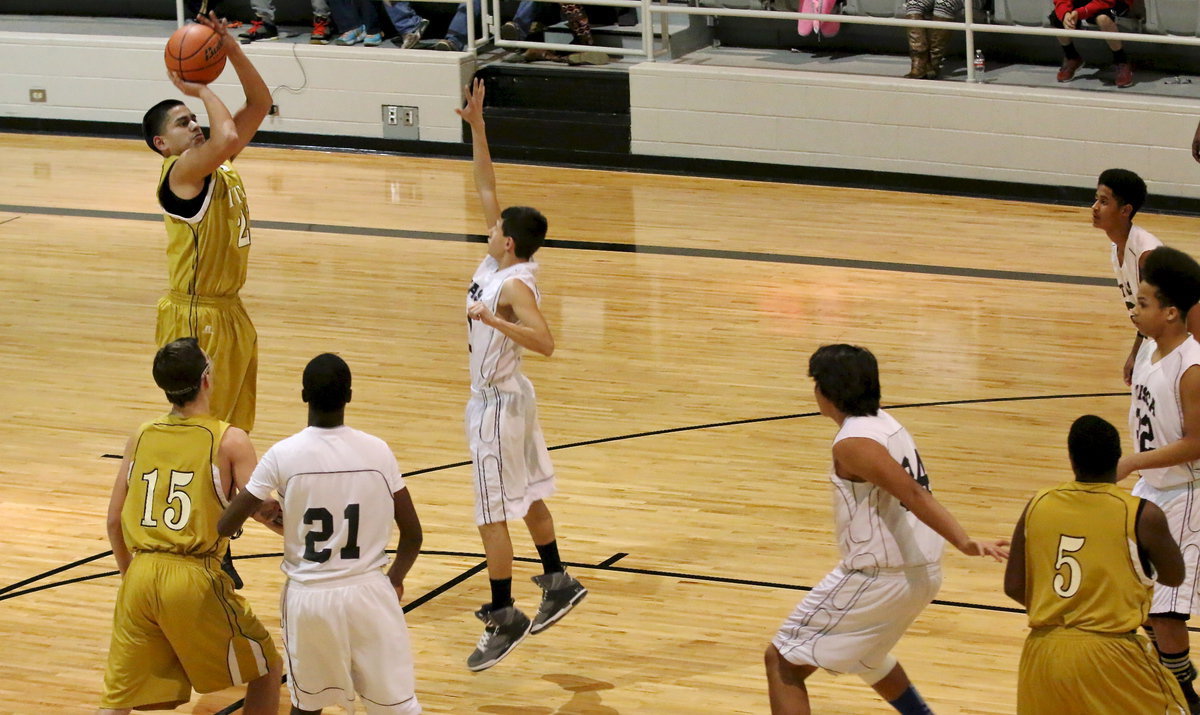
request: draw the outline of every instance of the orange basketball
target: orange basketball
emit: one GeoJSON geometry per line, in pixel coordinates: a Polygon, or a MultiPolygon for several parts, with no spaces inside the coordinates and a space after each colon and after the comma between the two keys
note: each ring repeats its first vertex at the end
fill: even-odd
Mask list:
{"type": "Polygon", "coordinates": [[[224,69],[226,62],[226,54],[222,36],[205,25],[194,23],[184,25],[172,34],[167,43],[165,50],[165,60],[168,70],[178,73],[183,80],[206,85],[216,79],[224,69]]]}

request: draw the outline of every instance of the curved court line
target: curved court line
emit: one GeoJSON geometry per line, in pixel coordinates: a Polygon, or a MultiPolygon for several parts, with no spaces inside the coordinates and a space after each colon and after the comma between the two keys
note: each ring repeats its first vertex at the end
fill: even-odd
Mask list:
{"type": "MultiPolygon", "coordinates": [[[[545,247],[578,250],[710,258],[910,273],[1031,282],[1097,286],[1111,286],[1113,278],[936,265],[743,251],[609,242],[593,242],[551,238],[544,241],[545,247]]],[[[296,222],[256,220],[253,227],[276,230],[458,242],[485,243],[488,237],[481,235],[296,222]]],[[[162,222],[162,214],[53,207],[0,204],[0,212],[108,219],[162,222]]]]}
{"type": "MultiPolygon", "coordinates": [[[[743,419],[661,429],[593,439],[552,446],[547,449],[551,451],[668,434],[818,416],[816,411],[743,419]]],[[[883,409],[894,410],[918,408],[1062,399],[1098,398],[1127,396],[1128,392],[1109,392],[1105,393],[1080,393],[1055,395],[960,399],[884,406],[883,409]]],[[[113,575],[115,571],[56,582],[15,592],[19,588],[86,563],[111,555],[111,550],[87,557],[23,580],[0,589],[0,601],[53,587],[113,575]]],[[[411,471],[402,475],[407,478],[469,465],[468,460],[411,471]]],[[[467,556],[472,554],[428,551],[423,553],[467,556]]],[[[101,457],[120,459],[121,455],[106,454],[101,457]]],[[[256,558],[260,556],[234,556],[235,559],[256,558]]]]}

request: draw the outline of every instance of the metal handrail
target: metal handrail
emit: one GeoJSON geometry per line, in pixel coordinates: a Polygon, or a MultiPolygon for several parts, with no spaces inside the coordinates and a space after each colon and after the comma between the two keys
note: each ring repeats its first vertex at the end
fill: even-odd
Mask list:
{"type": "MultiPolygon", "coordinates": [[[[1005,34],[1031,36],[1108,39],[1129,42],[1200,47],[1200,37],[1091,30],[1073,30],[1013,25],[999,25],[975,22],[973,0],[965,0],[964,22],[781,11],[668,5],[666,0],[657,5],[651,0],[589,0],[579,4],[634,8],[641,11],[641,48],[569,45],[560,43],[502,40],[500,36],[500,0],[481,2],[480,36],[476,38],[475,17],[472,8],[467,11],[467,47],[473,51],[490,43],[502,48],[522,49],[535,48],[568,52],[585,50],[617,55],[645,56],[650,62],[655,60],[653,29],[653,19],[656,14],[662,18],[664,47],[667,41],[665,15],[698,15],[714,17],[739,17],[795,21],[802,20],[894,27],[923,27],[933,29],[947,29],[966,33],[967,80],[975,80],[974,62],[975,33],[1005,34]]],[[[176,0],[177,18],[180,27],[184,21],[184,0],[176,0]]],[[[542,2],[566,4],[576,0],[536,0],[542,2]]],[[[446,0],[409,0],[413,2],[442,2],[446,0]]]]}

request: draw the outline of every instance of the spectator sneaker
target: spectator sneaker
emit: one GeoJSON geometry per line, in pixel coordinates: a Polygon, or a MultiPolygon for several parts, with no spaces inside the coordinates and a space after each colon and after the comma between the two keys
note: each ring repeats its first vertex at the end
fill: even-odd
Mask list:
{"type": "Polygon", "coordinates": [[[363,41],[366,35],[365,26],[361,26],[348,30],[336,38],[336,45],[351,46],[363,41]]]}
{"type": "Polygon", "coordinates": [[[500,38],[507,41],[520,41],[525,39],[526,33],[514,22],[509,21],[503,24],[500,30],[500,38]]]}
{"type": "Polygon", "coordinates": [[[572,66],[589,65],[605,65],[609,63],[609,57],[607,53],[595,51],[587,51],[583,52],[577,52],[568,54],[565,59],[567,64],[572,66]]]}
{"type": "Polygon", "coordinates": [[[376,32],[378,33],[369,34],[363,36],[363,45],[369,47],[376,47],[381,45],[383,41],[383,32],[376,32]]]}
{"type": "Polygon", "coordinates": [[[485,631],[481,636],[474,651],[467,659],[467,666],[472,671],[480,671],[495,665],[517,646],[530,632],[531,622],[526,615],[512,605],[503,608],[495,609],[491,604],[487,604],[474,614],[485,624],[485,631]]]}
{"type": "Polygon", "coordinates": [[[429,24],[428,19],[422,19],[412,31],[392,37],[392,42],[402,49],[412,49],[419,43],[423,35],[429,24]]]}
{"type": "Polygon", "coordinates": [[[1065,58],[1056,76],[1058,82],[1067,82],[1073,79],[1076,73],[1083,66],[1083,60],[1080,58],[1065,58]]]}
{"type": "Polygon", "coordinates": [[[1133,83],[1133,74],[1131,64],[1127,63],[1115,64],[1115,83],[1116,87],[1121,88],[1130,87],[1133,83]]]}
{"type": "Polygon", "coordinates": [[[278,31],[275,24],[266,22],[261,20],[256,20],[251,22],[250,28],[239,35],[242,44],[248,44],[259,41],[270,41],[278,39],[278,31]]]}
{"type": "Polygon", "coordinates": [[[452,40],[447,38],[436,41],[433,46],[433,49],[439,51],[461,51],[462,47],[452,40]]]}
{"type": "Polygon", "coordinates": [[[539,633],[552,625],[564,616],[588,594],[587,589],[575,578],[563,571],[532,577],[532,581],[543,590],[543,596],[530,631],[535,634],[539,633]]]}
{"type": "Polygon", "coordinates": [[[310,44],[325,45],[329,44],[333,38],[329,16],[314,16],[312,33],[310,39],[310,44]]]}

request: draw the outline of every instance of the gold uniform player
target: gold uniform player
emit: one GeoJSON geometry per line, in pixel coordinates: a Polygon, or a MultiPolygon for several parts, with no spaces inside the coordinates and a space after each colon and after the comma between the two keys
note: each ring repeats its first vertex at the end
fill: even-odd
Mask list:
{"type": "Polygon", "coordinates": [[[206,85],[184,82],[175,74],[170,78],[184,95],[201,99],[210,120],[210,136],[206,139],[195,115],[180,100],[164,100],[148,110],[143,119],[143,136],[151,149],[165,157],[155,195],[164,212],[168,237],[169,291],[159,302],[155,342],[160,346],[180,337],[195,337],[218,369],[211,406],[214,415],[248,432],[254,426],[257,365],[257,335],[238,294],[244,283],[251,242],[248,208],[244,184],[231,162],[252,138],[271,106],[270,91],[237,42],[230,40],[222,22],[202,16],[201,21],[223,36],[228,57],[245,91],[246,103],[234,116],[206,85]]]}
{"type": "Polygon", "coordinates": [[[1148,640],[1136,632],[1150,611],[1154,573],[1163,585],[1178,585],[1184,578],[1183,558],[1171,534],[1163,511],[1152,502],[1131,495],[1115,486],[1121,441],[1116,428],[1099,417],[1088,415],[1074,421],[1067,445],[1076,480],[1040,490],[1027,506],[1015,529],[1005,580],[1005,593],[1027,607],[1030,630],[1020,659],[1017,708],[1019,715],[1155,715],[1188,713],[1188,708],[1178,682],[1156,656],[1148,640]]]}
{"type": "Polygon", "coordinates": [[[130,439],[112,493],[108,513],[108,534],[122,579],[116,602],[101,714],[126,713],[131,709],[170,709],[190,700],[191,689],[208,693],[247,682],[246,713],[277,713],[282,662],[270,636],[220,567],[229,542],[217,534],[217,523],[235,485],[247,482],[255,464],[254,449],[245,432],[207,414],[213,383],[211,365],[193,337],[174,341],[158,351],[154,361],[154,378],[172,404],[170,413],[142,425],[130,439]]]}

